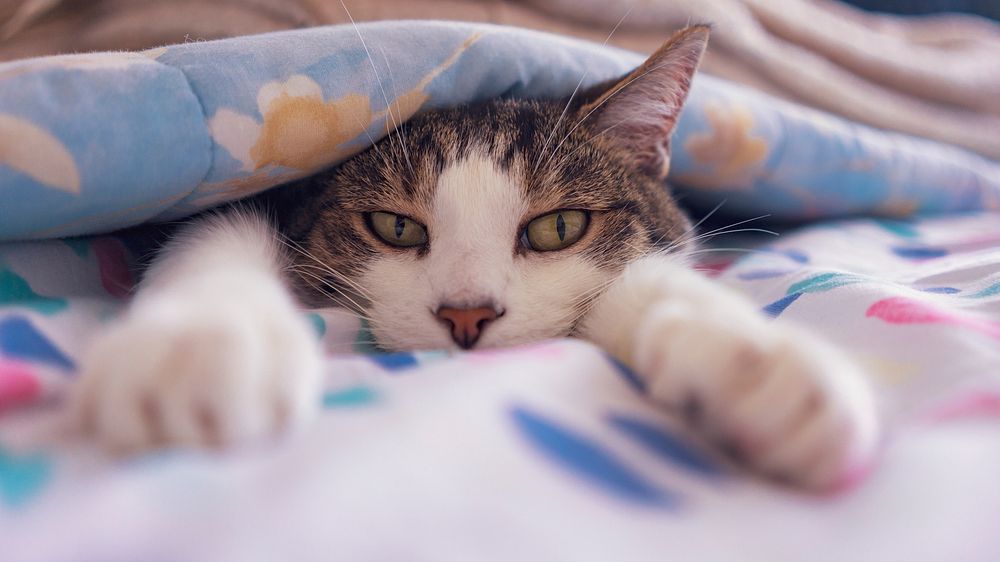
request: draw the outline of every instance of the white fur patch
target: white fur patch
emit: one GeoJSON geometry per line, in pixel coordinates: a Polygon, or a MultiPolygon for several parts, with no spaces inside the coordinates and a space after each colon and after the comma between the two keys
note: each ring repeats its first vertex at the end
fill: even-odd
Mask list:
{"type": "Polygon", "coordinates": [[[99,440],[117,451],[132,452],[160,445],[234,445],[260,440],[302,423],[318,410],[321,355],[318,342],[278,275],[280,264],[276,233],[257,215],[233,212],[193,222],[170,244],[150,271],[126,317],[100,336],[83,361],[76,407],[81,418],[99,440]]]}
{"type": "Polygon", "coordinates": [[[512,257],[519,234],[517,230],[527,208],[515,179],[502,172],[489,158],[474,153],[444,170],[439,178],[433,205],[429,280],[437,297],[441,302],[460,307],[474,307],[490,302],[502,308],[505,288],[515,274],[512,257]]]}
{"type": "Polygon", "coordinates": [[[878,422],[873,390],[863,379],[863,374],[844,354],[802,329],[767,321],[752,304],[734,292],[702,276],[668,256],[653,256],[633,262],[600,300],[581,328],[584,335],[631,366],[646,381],[651,398],[679,409],[695,403],[701,413],[697,424],[708,436],[738,448],[751,468],[809,487],[830,489],[870,460],[878,443],[878,422]]]}
{"type": "Polygon", "coordinates": [[[527,219],[528,205],[522,196],[517,173],[507,174],[487,156],[475,152],[447,167],[440,174],[428,224],[431,250],[422,258],[412,254],[383,256],[371,264],[361,283],[375,296],[371,313],[373,330],[380,343],[395,349],[434,348],[455,348],[447,329],[432,313],[443,305],[462,307],[492,306],[504,315],[486,327],[477,347],[494,347],[567,335],[576,319],[576,300],[606,279],[607,275],[578,255],[551,253],[545,256],[515,253],[521,236],[520,225],[527,219]]]}

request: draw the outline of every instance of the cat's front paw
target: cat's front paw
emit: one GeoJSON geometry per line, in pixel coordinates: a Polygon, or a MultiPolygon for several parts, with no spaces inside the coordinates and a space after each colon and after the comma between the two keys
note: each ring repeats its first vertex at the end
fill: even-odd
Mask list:
{"type": "Polygon", "coordinates": [[[318,407],[321,352],[310,327],[285,295],[266,287],[240,299],[212,290],[185,295],[155,296],[133,308],[128,316],[99,337],[84,359],[75,407],[82,426],[102,443],[117,452],[129,453],[160,446],[225,446],[260,441],[305,422],[318,407]]]}
{"type": "Polygon", "coordinates": [[[696,311],[684,306],[664,303],[650,310],[643,323],[635,349],[635,366],[647,379],[652,397],[679,409],[687,419],[739,461],[764,474],[803,487],[828,490],[842,483],[870,462],[877,443],[878,423],[873,392],[858,368],[839,351],[812,336],[753,315],[704,310],[696,311]]]}

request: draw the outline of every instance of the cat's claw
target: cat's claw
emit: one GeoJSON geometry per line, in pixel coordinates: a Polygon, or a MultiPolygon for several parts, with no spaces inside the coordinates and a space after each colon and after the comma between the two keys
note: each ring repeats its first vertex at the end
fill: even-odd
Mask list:
{"type": "Polygon", "coordinates": [[[191,294],[155,296],[133,308],[127,317],[101,336],[85,358],[74,404],[78,422],[105,445],[115,452],[133,453],[159,446],[228,446],[257,442],[302,424],[317,411],[321,353],[311,329],[286,296],[266,288],[249,288],[260,293],[239,300],[208,290],[191,294]]]}
{"type": "Polygon", "coordinates": [[[634,356],[636,369],[647,378],[652,398],[677,408],[708,438],[717,442],[733,459],[776,480],[815,490],[834,489],[870,462],[879,439],[875,400],[859,369],[840,352],[813,336],[742,311],[696,311],[683,304],[668,302],[651,308],[638,332],[634,356]]]}

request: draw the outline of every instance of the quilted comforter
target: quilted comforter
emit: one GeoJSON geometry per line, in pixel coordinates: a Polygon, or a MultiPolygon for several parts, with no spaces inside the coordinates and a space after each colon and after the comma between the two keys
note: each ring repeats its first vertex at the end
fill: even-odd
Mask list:
{"type": "Polygon", "coordinates": [[[224,453],[167,451],[132,460],[115,460],[75,436],[65,420],[78,357],[100,326],[119,314],[134,283],[128,241],[110,231],[149,220],[170,220],[280,184],[347,158],[417,111],[497,96],[560,97],[633,68],[641,57],[603,46],[509,28],[440,23],[385,22],[171,46],[141,53],[105,53],[36,59],[0,65],[0,256],[0,551],[2,560],[371,559],[996,560],[1000,555],[1000,342],[1000,164],[956,148],[867,128],[712,78],[699,76],[673,144],[672,178],[695,213],[722,205],[734,222],[760,216],[809,222],[731,261],[706,248],[703,265],[712,275],[754,299],[777,322],[793,319],[831,338],[869,369],[881,389],[890,426],[877,465],[849,487],[826,497],[803,496],[743,477],[647,401],[636,378],[589,344],[563,339],[515,349],[450,355],[438,352],[382,354],[370,348],[364,324],[336,309],[307,311],[329,354],[321,420],[301,435],[274,446],[224,453]]]}

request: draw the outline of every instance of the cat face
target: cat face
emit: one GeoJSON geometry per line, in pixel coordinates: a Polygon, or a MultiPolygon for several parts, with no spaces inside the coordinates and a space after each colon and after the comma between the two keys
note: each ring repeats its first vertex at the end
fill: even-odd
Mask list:
{"type": "Polygon", "coordinates": [[[425,113],[338,168],[281,191],[296,195],[276,204],[281,227],[303,251],[295,253],[298,291],[308,303],[318,306],[343,305],[367,319],[380,346],[392,350],[491,347],[569,335],[594,300],[628,263],[649,252],[676,249],[690,229],[662,182],[669,162],[669,139],[707,38],[707,28],[693,27],[676,34],[642,66],[620,80],[596,88],[569,102],[497,100],[473,106],[425,113]]]}

